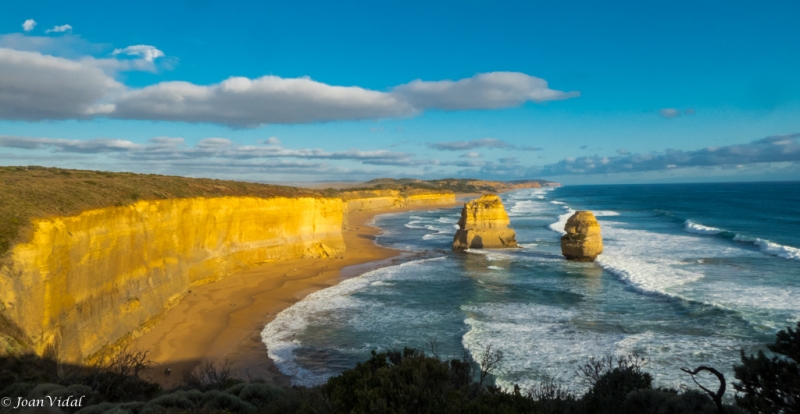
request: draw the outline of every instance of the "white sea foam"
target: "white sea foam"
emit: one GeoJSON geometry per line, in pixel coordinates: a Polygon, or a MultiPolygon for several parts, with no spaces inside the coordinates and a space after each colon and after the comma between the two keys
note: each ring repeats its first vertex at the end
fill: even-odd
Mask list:
{"type": "Polygon", "coordinates": [[[414,229],[423,229],[426,227],[424,226],[418,225],[422,223],[420,220],[413,220],[403,226],[414,229]]]}
{"type": "Polygon", "coordinates": [[[268,354],[282,373],[292,378],[292,384],[309,386],[324,382],[331,374],[321,374],[305,368],[298,364],[294,351],[302,345],[296,337],[316,320],[334,310],[349,309],[362,309],[369,305],[351,296],[355,293],[381,282],[399,278],[410,279],[427,277],[416,272],[406,270],[427,262],[447,260],[443,257],[408,262],[400,265],[372,271],[358,277],[348,279],[332,287],[318,291],[280,312],[273,321],[266,325],[262,331],[261,337],[268,350],[268,354]]]}
{"type": "Polygon", "coordinates": [[[557,232],[561,234],[566,234],[565,227],[566,223],[570,216],[574,214],[575,210],[572,209],[564,205],[566,212],[558,217],[558,221],[547,226],[552,230],[557,232]]]}
{"type": "Polygon", "coordinates": [[[552,204],[559,205],[565,205],[566,203],[559,201],[554,200],[549,202],[552,204]]]}
{"type": "Polygon", "coordinates": [[[490,269],[495,270],[505,270],[501,267],[495,266],[489,266],[486,268],[490,269]]]}
{"type": "Polygon", "coordinates": [[[540,212],[544,209],[544,207],[541,202],[530,200],[523,200],[515,202],[513,206],[509,210],[509,215],[514,216],[522,216],[540,212]]]}
{"type": "Polygon", "coordinates": [[[700,234],[705,235],[710,235],[722,233],[724,230],[718,228],[706,226],[693,222],[690,220],[686,220],[684,224],[684,230],[690,233],[700,234]]]}
{"type": "Polygon", "coordinates": [[[752,243],[757,246],[763,252],[775,256],[793,260],[800,260],[800,249],[775,243],[768,240],[737,235],[733,240],[752,243]]]}
{"type": "Polygon", "coordinates": [[[573,374],[577,367],[587,362],[589,358],[612,354],[623,355],[636,352],[649,358],[648,371],[654,374],[657,386],[678,387],[686,381],[685,375],[678,369],[683,366],[694,366],[706,363],[712,355],[715,361],[725,362],[719,366],[731,367],[738,360],[738,350],[747,343],[731,339],[699,337],[686,335],[645,332],[632,334],[621,332],[602,332],[577,328],[573,322],[592,316],[554,306],[520,303],[504,304],[487,304],[475,306],[461,306],[468,315],[464,322],[471,328],[462,339],[462,343],[476,358],[489,345],[504,352],[504,358],[497,371],[499,385],[507,389],[518,383],[523,389],[543,380],[553,379],[578,391],[585,391],[573,374]]]}
{"type": "Polygon", "coordinates": [[[597,217],[603,217],[618,216],[621,214],[619,213],[614,211],[606,210],[601,210],[597,211],[593,211],[593,215],[597,217]]]}
{"type": "Polygon", "coordinates": [[[438,233],[433,233],[435,234],[426,234],[422,236],[422,239],[425,240],[442,239],[446,239],[451,237],[451,235],[447,235],[438,233]]]}

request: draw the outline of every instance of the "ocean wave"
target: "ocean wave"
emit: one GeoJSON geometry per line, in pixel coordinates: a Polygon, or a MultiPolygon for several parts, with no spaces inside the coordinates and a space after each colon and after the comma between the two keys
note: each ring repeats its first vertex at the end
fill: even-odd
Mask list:
{"type": "Polygon", "coordinates": [[[427,277],[421,272],[409,271],[409,269],[429,262],[446,260],[445,256],[408,262],[395,266],[374,270],[357,277],[345,280],[334,286],[312,293],[300,301],[280,312],[261,332],[261,338],[268,350],[268,355],[275,363],[280,372],[290,377],[293,385],[311,386],[323,383],[334,373],[330,372],[321,372],[305,368],[297,361],[295,351],[302,346],[297,336],[322,315],[328,314],[334,310],[351,309],[362,309],[369,305],[351,296],[356,292],[385,283],[389,280],[404,279],[419,279],[427,277]]]}
{"type": "Polygon", "coordinates": [[[405,227],[413,229],[423,229],[426,227],[424,226],[420,226],[421,222],[420,220],[413,220],[408,223],[404,224],[405,227]]]}
{"type": "Polygon", "coordinates": [[[461,306],[467,315],[464,322],[470,329],[462,338],[462,344],[475,358],[488,346],[503,351],[505,357],[497,369],[498,385],[506,389],[518,384],[524,388],[546,380],[555,380],[577,391],[586,391],[571,373],[590,358],[606,354],[625,355],[635,352],[648,358],[648,371],[653,374],[658,385],[677,388],[686,381],[679,368],[684,365],[695,366],[707,363],[709,356],[729,367],[738,361],[738,351],[751,343],[734,339],[703,337],[680,334],[657,333],[649,331],[635,333],[586,330],[576,327],[573,321],[592,319],[592,315],[571,309],[565,309],[558,306],[522,303],[492,304],[461,306]],[[509,346],[509,344],[525,344],[525,346],[509,346]]]}
{"type": "Polygon", "coordinates": [[[603,210],[600,210],[596,211],[592,211],[594,216],[599,217],[603,217],[620,216],[620,213],[616,212],[617,211],[603,210]]]}
{"type": "Polygon", "coordinates": [[[703,225],[687,219],[684,224],[684,229],[686,232],[703,235],[719,235],[730,238],[735,241],[752,244],[759,248],[761,252],[774,256],[792,260],[800,260],[800,249],[790,246],[783,245],[764,239],[756,237],[752,237],[734,233],[727,230],[703,225]]]}
{"type": "Polygon", "coordinates": [[[718,228],[706,226],[692,222],[691,220],[686,220],[684,224],[684,230],[690,233],[706,235],[720,234],[725,231],[718,228]]]}
{"type": "Polygon", "coordinates": [[[758,247],[760,251],[774,256],[792,260],[800,260],[800,249],[775,243],[765,239],[748,237],[746,236],[736,235],[732,240],[743,242],[751,243],[758,247]]]}
{"type": "Polygon", "coordinates": [[[558,216],[558,221],[549,225],[548,228],[563,235],[566,234],[565,230],[565,226],[567,221],[576,211],[564,205],[563,207],[567,210],[565,213],[558,216]]]}

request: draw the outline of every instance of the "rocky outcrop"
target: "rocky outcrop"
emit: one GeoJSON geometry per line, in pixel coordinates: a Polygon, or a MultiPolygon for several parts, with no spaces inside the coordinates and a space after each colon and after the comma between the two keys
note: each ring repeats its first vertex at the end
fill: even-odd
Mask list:
{"type": "Polygon", "coordinates": [[[594,215],[589,211],[576,211],[568,220],[565,226],[565,235],[561,237],[561,244],[562,254],[566,259],[576,261],[594,261],[598,255],[602,253],[603,247],[602,242],[601,229],[599,224],[594,215]]]}
{"type": "Polygon", "coordinates": [[[497,195],[489,194],[467,203],[463,207],[460,219],[458,223],[459,227],[454,238],[452,250],[463,250],[471,248],[497,248],[518,247],[515,238],[515,232],[507,227],[510,223],[508,216],[500,199],[497,195]]]}
{"type": "Polygon", "coordinates": [[[90,210],[76,216],[34,220],[34,232],[28,242],[16,245],[0,275],[0,314],[21,329],[36,354],[48,354],[68,362],[90,362],[114,350],[128,339],[149,328],[192,287],[219,279],[251,265],[292,258],[333,256],[345,248],[341,230],[344,205],[339,198],[288,198],[222,197],[141,201],[131,205],[90,210]]]}

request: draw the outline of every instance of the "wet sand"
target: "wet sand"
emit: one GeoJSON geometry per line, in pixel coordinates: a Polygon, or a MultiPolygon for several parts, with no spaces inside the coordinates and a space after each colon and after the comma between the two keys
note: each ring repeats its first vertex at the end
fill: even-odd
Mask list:
{"type": "Polygon", "coordinates": [[[147,350],[154,369],[146,374],[166,388],[180,385],[183,371],[193,369],[206,362],[221,364],[229,360],[235,376],[245,379],[262,379],[270,383],[286,386],[290,385],[288,378],[280,373],[268,355],[260,336],[263,327],[281,311],[314,292],[335,285],[341,281],[396,262],[411,254],[407,252],[378,246],[373,242],[380,229],[367,225],[376,215],[396,212],[456,207],[459,203],[449,205],[425,206],[374,212],[351,213],[348,217],[349,227],[343,233],[347,251],[335,258],[286,260],[254,267],[231,275],[222,280],[194,289],[166,314],[163,320],[142,336],[132,342],[128,349],[147,350]],[[171,372],[169,376],[164,373],[167,367],[171,372]]]}

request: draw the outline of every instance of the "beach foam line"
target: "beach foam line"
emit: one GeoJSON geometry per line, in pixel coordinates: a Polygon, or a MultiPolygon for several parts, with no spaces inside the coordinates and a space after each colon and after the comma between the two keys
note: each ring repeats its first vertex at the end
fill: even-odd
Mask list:
{"type": "MultiPolygon", "coordinates": [[[[293,385],[311,386],[323,383],[333,374],[321,374],[302,367],[296,359],[295,350],[303,345],[295,338],[311,324],[319,314],[339,309],[363,307],[363,303],[351,295],[370,286],[379,286],[393,279],[407,267],[413,267],[426,262],[446,260],[445,256],[435,258],[418,260],[374,270],[357,277],[345,280],[338,284],[311,294],[300,301],[278,313],[274,320],[267,324],[261,332],[262,341],[267,347],[269,356],[281,373],[290,377],[293,385]]],[[[404,277],[414,277],[415,272],[405,273],[404,277]]]]}

